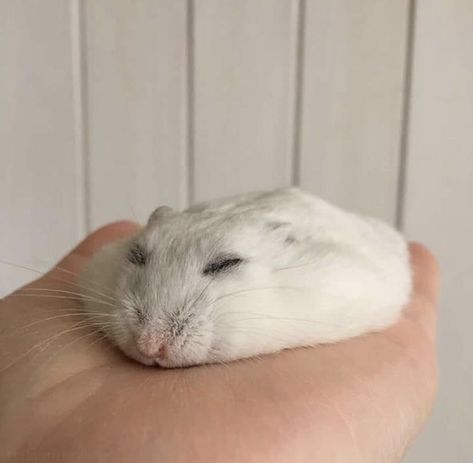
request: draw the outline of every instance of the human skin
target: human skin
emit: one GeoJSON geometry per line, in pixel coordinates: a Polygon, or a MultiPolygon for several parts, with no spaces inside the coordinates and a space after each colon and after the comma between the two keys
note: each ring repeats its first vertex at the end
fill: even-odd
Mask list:
{"type": "Polygon", "coordinates": [[[122,221],[103,228],[91,235],[47,274],[0,301],[0,461],[11,462],[174,462],[315,462],[369,463],[398,462],[428,417],[436,391],[437,379],[435,339],[438,270],[434,257],[420,244],[410,244],[411,260],[414,273],[414,289],[411,301],[397,324],[386,330],[335,344],[294,350],[224,365],[214,365],[172,370],[145,367],[127,359],[81,322],[78,299],[64,291],[80,292],[74,277],[91,255],[104,244],[136,233],[138,225],[122,221]]]}

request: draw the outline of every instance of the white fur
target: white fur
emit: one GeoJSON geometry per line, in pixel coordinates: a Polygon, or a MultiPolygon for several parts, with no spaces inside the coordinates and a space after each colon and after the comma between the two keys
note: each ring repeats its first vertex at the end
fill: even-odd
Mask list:
{"type": "Polygon", "coordinates": [[[83,275],[82,285],[93,288],[84,302],[88,313],[103,314],[106,335],[129,356],[145,364],[156,363],[137,352],[137,344],[156,345],[163,341],[168,345],[168,357],[158,362],[161,366],[172,367],[233,360],[290,348],[337,341],[386,327],[396,321],[410,294],[411,279],[406,242],[399,233],[380,221],[346,212],[298,189],[291,188],[259,193],[253,193],[201,204],[179,213],[162,207],[152,215],[148,224],[136,237],[107,246],[91,260],[83,275]],[[212,259],[221,254],[237,255],[246,260],[243,264],[213,277],[203,274],[203,270],[212,259]],[[147,252],[147,263],[142,266],[127,262],[127,254],[134,243],[139,243],[147,252]],[[99,297],[96,291],[107,291],[113,299],[114,305],[96,303],[91,299],[99,297]]]}

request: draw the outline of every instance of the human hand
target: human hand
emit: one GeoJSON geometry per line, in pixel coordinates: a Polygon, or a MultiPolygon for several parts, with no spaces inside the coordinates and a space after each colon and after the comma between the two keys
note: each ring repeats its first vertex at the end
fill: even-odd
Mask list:
{"type": "Polygon", "coordinates": [[[144,367],[125,358],[92,330],[80,316],[77,295],[82,290],[75,285],[75,277],[89,257],[104,244],[136,232],[137,226],[130,223],[118,223],[106,227],[91,235],[53,270],[0,302],[0,455],[2,461],[69,462],[97,461],[110,462],[186,461],[247,462],[331,462],[364,463],[397,462],[428,416],[436,388],[435,332],[438,273],[434,259],[422,246],[413,244],[410,248],[415,277],[415,287],[411,302],[396,325],[380,333],[374,333],[336,344],[299,349],[229,364],[173,370],[163,370],[144,367]]]}

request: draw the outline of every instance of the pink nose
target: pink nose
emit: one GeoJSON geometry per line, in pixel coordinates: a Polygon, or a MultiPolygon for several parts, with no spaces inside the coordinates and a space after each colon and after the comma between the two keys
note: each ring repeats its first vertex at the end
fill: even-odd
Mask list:
{"type": "Polygon", "coordinates": [[[157,358],[162,360],[167,357],[168,349],[167,345],[164,343],[154,344],[148,343],[143,344],[138,344],[138,349],[140,353],[144,356],[148,358],[153,358],[151,359],[157,358]]]}

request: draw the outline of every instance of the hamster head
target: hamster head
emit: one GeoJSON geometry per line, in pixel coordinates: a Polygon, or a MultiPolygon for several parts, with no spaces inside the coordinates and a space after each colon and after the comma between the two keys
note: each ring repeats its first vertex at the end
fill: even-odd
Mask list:
{"type": "Polygon", "coordinates": [[[150,218],[146,227],[121,248],[114,286],[115,307],[111,311],[105,334],[128,356],[146,365],[159,365],[163,367],[177,367],[226,361],[275,350],[274,341],[263,333],[265,314],[274,314],[281,303],[272,288],[278,285],[276,268],[290,261],[296,242],[291,223],[276,220],[267,213],[253,212],[234,214],[220,210],[175,212],[167,208],[159,208],[150,218]]]}

